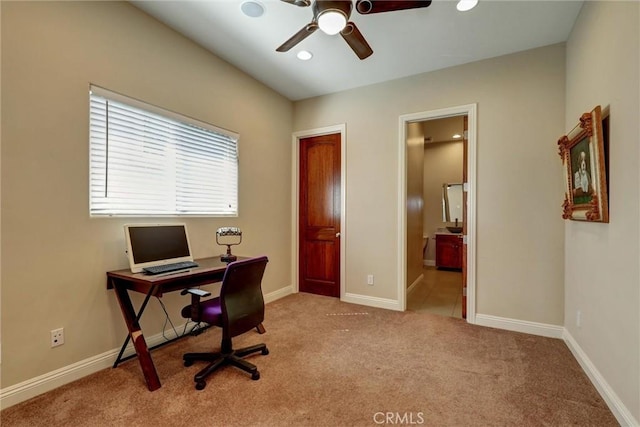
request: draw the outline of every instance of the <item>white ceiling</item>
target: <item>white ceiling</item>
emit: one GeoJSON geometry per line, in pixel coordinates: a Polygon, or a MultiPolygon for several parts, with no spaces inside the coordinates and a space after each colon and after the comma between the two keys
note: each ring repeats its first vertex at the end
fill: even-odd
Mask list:
{"type": "Polygon", "coordinates": [[[455,0],[435,0],[428,8],[361,15],[354,10],[350,20],[356,24],[374,51],[373,55],[363,61],[358,58],[339,35],[329,36],[318,30],[287,53],[279,53],[274,50],[313,19],[311,7],[298,7],[279,0],[259,0],[265,7],[264,16],[257,18],[246,17],[240,10],[241,0],[217,0],[213,1],[131,1],[136,6],[288,98],[298,100],[417,74],[538,47],[566,41],[583,2],[574,0],[531,1],[521,0],[481,0],[477,7],[468,12],[457,12],[455,0]],[[310,61],[299,61],[295,55],[301,48],[311,51],[314,55],[310,61]]]}

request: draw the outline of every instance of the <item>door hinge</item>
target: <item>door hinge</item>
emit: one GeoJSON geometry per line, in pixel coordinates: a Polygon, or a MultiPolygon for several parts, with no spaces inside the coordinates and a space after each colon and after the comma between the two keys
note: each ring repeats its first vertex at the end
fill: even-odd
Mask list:
{"type": "Polygon", "coordinates": [[[467,288],[466,286],[462,288],[462,294],[465,298],[467,295],[467,288]]]}
{"type": "Polygon", "coordinates": [[[463,240],[463,244],[466,245],[467,243],[467,235],[463,235],[462,240],[463,240]]]}
{"type": "Polygon", "coordinates": [[[466,183],[463,183],[463,191],[465,192],[469,192],[469,186],[468,182],[464,182],[466,183]]]}

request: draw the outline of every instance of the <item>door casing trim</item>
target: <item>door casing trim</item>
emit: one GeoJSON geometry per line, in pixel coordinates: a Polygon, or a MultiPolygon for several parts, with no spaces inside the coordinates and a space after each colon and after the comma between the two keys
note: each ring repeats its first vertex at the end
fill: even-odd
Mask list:
{"type": "Polygon", "coordinates": [[[292,227],[291,231],[292,239],[292,252],[294,256],[291,272],[291,281],[294,293],[299,293],[299,238],[299,181],[300,177],[299,162],[299,143],[300,139],[317,136],[339,133],[341,141],[341,159],[340,172],[341,176],[340,195],[340,234],[340,299],[342,300],[346,294],[345,286],[346,278],[345,258],[346,212],[346,123],[340,124],[306,130],[299,131],[292,133],[292,208],[292,227]]]}
{"type": "Polygon", "coordinates": [[[468,148],[467,177],[468,184],[467,209],[467,323],[476,323],[476,225],[477,150],[477,103],[464,105],[403,115],[399,116],[399,153],[398,228],[398,287],[397,292],[399,309],[405,312],[407,296],[406,276],[407,260],[406,246],[407,242],[406,219],[407,188],[406,129],[408,123],[445,118],[455,116],[468,115],[468,136],[467,140],[468,148]]]}

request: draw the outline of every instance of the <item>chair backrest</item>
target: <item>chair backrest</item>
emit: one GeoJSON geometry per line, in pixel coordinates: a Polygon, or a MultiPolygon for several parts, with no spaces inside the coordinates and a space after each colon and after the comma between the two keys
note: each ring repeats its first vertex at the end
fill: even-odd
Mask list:
{"type": "Polygon", "coordinates": [[[261,283],[268,260],[266,256],[230,262],[225,272],[220,293],[223,323],[223,334],[230,338],[248,331],[262,323],[264,319],[264,301],[261,287],[261,283]]]}

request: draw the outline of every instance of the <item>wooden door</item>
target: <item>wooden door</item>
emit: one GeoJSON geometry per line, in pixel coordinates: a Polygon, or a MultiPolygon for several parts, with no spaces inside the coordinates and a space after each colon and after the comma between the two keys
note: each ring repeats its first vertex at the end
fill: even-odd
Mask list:
{"type": "Polygon", "coordinates": [[[341,206],[341,133],[332,134],[300,139],[299,183],[299,291],[335,297],[340,297],[340,228],[341,206]]]}
{"type": "Polygon", "coordinates": [[[467,211],[468,183],[467,169],[468,159],[468,116],[465,115],[463,119],[463,184],[463,223],[462,266],[462,318],[467,319],[467,211]]]}

